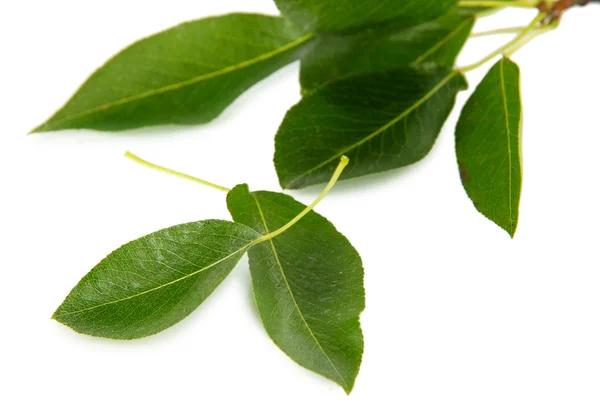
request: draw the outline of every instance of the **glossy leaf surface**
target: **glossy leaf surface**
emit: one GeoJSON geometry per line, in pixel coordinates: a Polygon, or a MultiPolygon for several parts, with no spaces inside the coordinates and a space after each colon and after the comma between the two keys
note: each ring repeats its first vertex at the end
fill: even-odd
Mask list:
{"type": "Polygon", "coordinates": [[[401,21],[395,20],[349,35],[334,34],[320,36],[315,42],[315,46],[302,58],[301,83],[304,91],[309,93],[325,85],[348,77],[403,68],[408,66],[423,67],[429,70],[442,67],[452,67],[457,56],[468,37],[474,22],[474,18],[454,12],[436,20],[412,27],[408,27],[401,21]]]}
{"type": "Polygon", "coordinates": [[[420,160],[430,151],[454,104],[457,93],[466,87],[466,81],[461,74],[444,70],[431,73],[407,68],[401,70],[346,79],[327,86],[305,98],[288,112],[276,136],[275,163],[281,186],[285,188],[298,188],[327,181],[341,156],[346,154],[352,161],[340,178],[346,179],[384,171],[408,165],[420,160]]]}
{"type": "Polygon", "coordinates": [[[520,76],[518,66],[507,58],[502,58],[487,74],[464,107],[456,129],[456,153],[462,182],[465,189],[478,211],[504,229],[513,237],[517,228],[522,177],[521,158],[521,130],[522,112],[520,94],[520,76]]]}
{"type": "Polygon", "coordinates": [[[362,0],[275,0],[275,1],[283,15],[300,25],[307,31],[326,32],[344,31],[355,28],[373,25],[392,19],[401,19],[406,26],[413,26],[436,18],[446,13],[457,4],[457,0],[379,0],[375,2],[362,0]]]}
{"type": "Polygon", "coordinates": [[[34,132],[81,128],[112,131],[164,124],[196,124],[208,122],[217,116],[242,93],[257,82],[300,56],[312,35],[304,35],[298,27],[282,18],[249,14],[231,14],[185,23],[137,42],[119,53],[93,74],[75,94],[66,105],[34,132]]]}
{"type": "Polygon", "coordinates": [[[156,232],[126,244],[109,255],[84,277],[55,312],[52,318],[80,333],[115,339],[135,339],[155,334],[181,321],[200,305],[228,275],[258,235],[255,231],[243,225],[226,221],[210,220],[176,226],[156,232]]]}
{"type": "MultiPolygon", "coordinates": [[[[252,247],[248,252],[255,297],[264,326],[272,339],[288,356],[301,365],[336,382],[348,392],[352,390],[360,365],[363,349],[363,339],[358,317],[364,308],[363,268],[360,256],[345,237],[337,231],[331,223],[315,212],[311,212],[287,231],[271,240],[252,247]]],[[[246,185],[240,185],[233,189],[228,195],[228,207],[235,221],[247,225],[263,235],[284,226],[306,207],[289,196],[280,193],[262,192],[250,193],[246,185]]]]}

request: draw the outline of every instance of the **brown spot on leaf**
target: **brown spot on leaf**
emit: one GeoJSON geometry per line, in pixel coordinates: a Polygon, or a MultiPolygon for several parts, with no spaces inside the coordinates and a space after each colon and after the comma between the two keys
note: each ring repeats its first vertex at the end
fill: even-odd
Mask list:
{"type": "Polygon", "coordinates": [[[469,175],[466,169],[462,163],[460,161],[459,163],[459,171],[461,179],[464,182],[468,180],[469,179],[469,175]]]}

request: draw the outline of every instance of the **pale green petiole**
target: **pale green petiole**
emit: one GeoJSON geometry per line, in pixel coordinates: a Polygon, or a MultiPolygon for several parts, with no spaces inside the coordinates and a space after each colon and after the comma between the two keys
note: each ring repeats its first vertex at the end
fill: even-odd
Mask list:
{"type": "Polygon", "coordinates": [[[290,228],[299,221],[307,214],[312,211],[329,192],[334,186],[345,168],[349,162],[349,158],[345,156],[342,156],[339,164],[332,176],[329,182],[321,194],[320,194],[315,201],[308,206],[296,217],[279,229],[272,232],[260,238],[258,242],[267,241],[276,237],[290,228]]]}
{"type": "Polygon", "coordinates": [[[479,32],[473,33],[469,36],[472,38],[475,38],[495,35],[520,33],[521,32],[527,28],[526,26],[521,26],[519,27],[513,27],[497,29],[479,32]]]}
{"type": "Polygon", "coordinates": [[[505,49],[504,56],[509,57],[519,50],[522,47],[537,37],[547,32],[555,29],[560,21],[556,20],[549,25],[542,27],[528,33],[528,35],[519,42],[506,50],[505,49]]]}
{"type": "MultiPolygon", "coordinates": [[[[270,240],[278,236],[293,226],[316,207],[321,202],[334,186],[349,162],[349,157],[342,156],[339,164],[327,185],[319,196],[297,216],[285,225],[277,230],[260,237],[250,244],[255,245],[270,240]]],[[[153,169],[159,171],[175,176],[208,186],[215,189],[226,192],[232,191],[230,189],[171,169],[163,167],[145,160],[129,152],[124,153],[126,157],[140,164],[153,169]]]]}
{"type": "Polygon", "coordinates": [[[167,168],[158,165],[145,160],[135,155],[128,151],[125,154],[126,157],[140,164],[155,170],[163,172],[172,175],[185,179],[225,192],[229,192],[231,189],[210,182],[205,180],[200,179],[190,175],[186,174],[167,168]]]}
{"type": "Polygon", "coordinates": [[[524,40],[528,38],[531,33],[545,29],[545,28],[539,26],[542,21],[547,17],[547,13],[541,12],[533,19],[529,25],[525,27],[522,31],[509,42],[494,51],[477,62],[473,64],[457,69],[458,72],[465,73],[476,69],[493,59],[499,55],[507,53],[509,50],[512,54],[519,48],[525,45],[524,40]]]}

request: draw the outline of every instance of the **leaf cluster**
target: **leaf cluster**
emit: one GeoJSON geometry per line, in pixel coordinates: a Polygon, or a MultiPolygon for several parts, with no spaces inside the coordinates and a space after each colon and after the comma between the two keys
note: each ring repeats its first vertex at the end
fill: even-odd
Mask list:
{"type": "MultiPolygon", "coordinates": [[[[187,22],[139,41],[118,53],[92,74],[67,103],[33,132],[88,128],[108,132],[159,125],[192,125],[210,122],[247,89],[289,63],[300,59],[301,100],[287,112],[275,137],[274,164],[282,189],[294,189],[329,182],[325,194],[337,179],[348,179],[396,169],[421,161],[429,153],[454,106],[458,93],[469,88],[464,74],[496,60],[463,108],[455,132],[457,168],[466,193],[478,211],[514,237],[518,223],[522,181],[521,140],[522,111],[519,67],[509,57],[531,39],[555,28],[565,10],[590,1],[494,0],[275,0],[282,16],[237,13],[187,22]],[[514,39],[471,65],[456,69],[455,60],[467,41],[477,18],[507,7],[538,8],[539,13],[526,28],[503,28],[479,35],[514,33],[514,39]],[[353,160],[348,168],[338,167],[339,158],[353,160]]],[[[85,276],[55,313],[54,318],[81,333],[117,339],[133,339],[157,333],[185,318],[211,294],[244,254],[248,253],[256,303],[269,336],[293,361],[336,382],[350,393],[359,369],[363,347],[359,316],[364,307],[363,270],[359,254],[329,221],[287,195],[269,192],[251,192],[245,184],[228,191],[227,204],[234,222],[210,220],[176,226],[138,239],[113,252],[85,276]]]]}

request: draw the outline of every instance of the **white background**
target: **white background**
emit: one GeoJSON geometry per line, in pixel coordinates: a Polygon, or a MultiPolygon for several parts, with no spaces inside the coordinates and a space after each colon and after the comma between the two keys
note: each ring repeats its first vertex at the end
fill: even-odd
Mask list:
{"type": "MultiPolygon", "coordinates": [[[[0,83],[0,241],[1,267],[0,413],[196,413],[200,412],[323,413],[598,413],[600,409],[600,305],[599,220],[600,135],[598,131],[600,6],[570,11],[557,31],[543,36],[513,57],[521,65],[525,116],[523,149],[525,170],[520,222],[515,241],[476,212],[461,186],[453,152],[453,129],[459,112],[455,110],[429,158],[414,167],[340,184],[318,208],[352,241],[362,255],[366,269],[367,308],[362,317],[366,345],[364,360],[353,394],[348,397],[339,387],[297,366],[273,345],[261,326],[251,297],[249,275],[245,259],[208,301],[188,319],[155,337],[133,342],[115,342],[79,336],[49,318],[75,283],[109,252],[127,241],[167,226],[208,218],[229,218],[222,193],[142,168],[122,157],[126,149],[154,161],[227,186],[247,181],[253,189],[278,190],[272,159],[274,134],[287,108],[299,100],[298,65],[287,67],[245,94],[213,124],[188,128],[165,127],[117,134],[76,131],[26,136],[26,132],[47,118],[97,66],[116,51],[139,38],[185,20],[233,11],[277,12],[270,0],[171,1],[22,1],[4,3],[0,15],[0,83]]],[[[477,29],[523,25],[533,16],[531,11],[513,11],[484,19],[477,29]]],[[[459,63],[473,63],[507,37],[472,41],[459,63]]],[[[304,203],[313,200],[320,187],[292,193],[304,203]]],[[[473,87],[485,73],[485,68],[468,75],[473,87]]],[[[459,108],[469,96],[460,94],[459,108]]]]}

